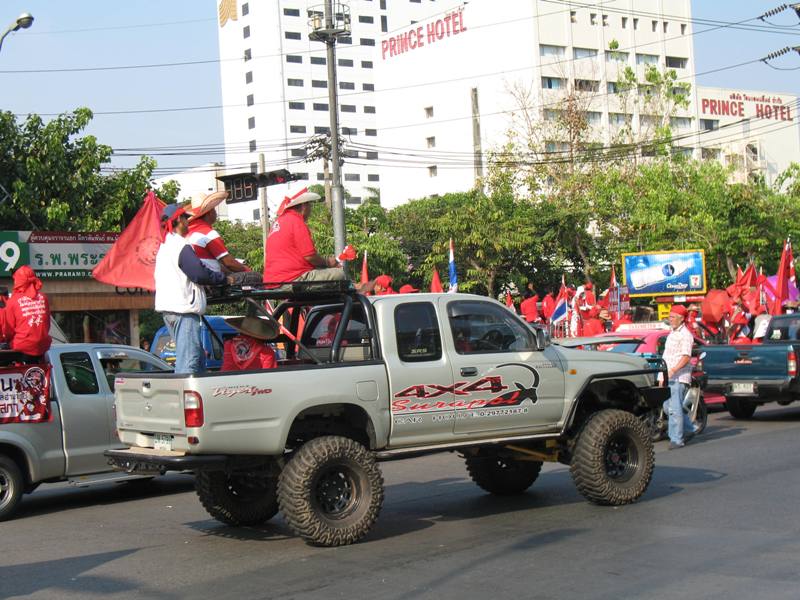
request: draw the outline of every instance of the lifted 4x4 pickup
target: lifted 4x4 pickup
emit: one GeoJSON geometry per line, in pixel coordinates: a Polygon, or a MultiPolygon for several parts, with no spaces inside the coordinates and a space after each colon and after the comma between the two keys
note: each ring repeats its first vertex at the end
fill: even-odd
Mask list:
{"type": "Polygon", "coordinates": [[[168,374],[127,375],[116,384],[118,431],[130,449],[105,453],[118,469],[136,472],[194,469],[199,500],[214,518],[231,525],[258,524],[281,512],[293,530],[310,543],[331,546],[353,543],[369,532],[383,504],[383,478],[375,461],[409,457],[437,451],[456,451],[463,455],[469,475],[483,490],[501,495],[522,493],[535,481],[545,460],[569,464],[576,487],[589,501],[618,506],[635,501],[647,490],[654,466],[653,444],[640,416],[667,398],[668,389],[654,385],[656,372],[642,358],[558,348],[526,326],[516,315],[494,300],[463,294],[422,294],[367,297],[354,293],[348,284],[315,285],[317,291],[297,284],[276,290],[230,289],[209,303],[245,301],[251,310],[283,322],[287,358],[274,370],[184,376],[168,374]],[[270,317],[262,306],[265,299],[283,300],[270,317]],[[299,331],[301,312],[306,319],[299,331]]]}

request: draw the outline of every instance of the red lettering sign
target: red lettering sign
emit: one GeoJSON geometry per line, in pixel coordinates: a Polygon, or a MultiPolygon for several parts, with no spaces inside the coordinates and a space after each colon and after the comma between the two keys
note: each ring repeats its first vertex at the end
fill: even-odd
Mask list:
{"type": "Polygon", "coordinates": [[[381,41],[381,48],[382,60],[407,53],[430,44],[449,38],[467,31],[464,25],[463,7],[448,13],[443,17],[426,24],[392,36],[381,41]]]}

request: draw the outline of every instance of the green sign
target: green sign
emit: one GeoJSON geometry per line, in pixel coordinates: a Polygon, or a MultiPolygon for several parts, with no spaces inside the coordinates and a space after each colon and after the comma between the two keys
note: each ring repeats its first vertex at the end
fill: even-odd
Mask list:
{"type": "Polygon", "coordinates": [[[28,244],[19,240],[20,237],[18,231],[0,231],[0,278],[10,278],[15,270],[21,266],[29,264],[29,249],[28,244]]]}

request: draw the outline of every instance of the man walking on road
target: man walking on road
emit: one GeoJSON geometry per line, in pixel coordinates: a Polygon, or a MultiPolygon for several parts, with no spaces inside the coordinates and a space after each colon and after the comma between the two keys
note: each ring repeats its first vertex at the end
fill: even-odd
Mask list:
{"type": "Polygon", "coordinates": [[[686,307],[681,305],[673,305],[668,318],[672,330],[666,340],[663,358],[666,363],[668,371],[668,382],[670,390],[670,398],[664,402],[664,411],[668,416],[669,449],[675,449],[683,447],[686,441],[695,435],[694,426],[689,416],[683,409],[683,402],[691,382],[691,375],[692,367],[690,363],[694,338],[684,323],[687,313],[686,307]]]}

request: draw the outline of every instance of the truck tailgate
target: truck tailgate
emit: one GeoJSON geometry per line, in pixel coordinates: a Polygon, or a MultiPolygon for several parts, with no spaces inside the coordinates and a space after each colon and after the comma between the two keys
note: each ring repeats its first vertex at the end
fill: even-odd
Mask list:
{"type": "Polygon", "coordinates": [[[120,431],[131,430],[138,432],[172,434],[184,432],[183,394],[185,380],[181,378],[162,378],[118,378],[115,391],[117,415],[117,424],[120,431]]]}
{"type": "Polygon", "coordinates": [[[703,349],[706,354],[703,360],[704,369],[708,377],[708,384],[710,388],[715,388],[724,383],[741,382],[776,382],[789,379],[788,364],[788,354],[792,347],[784,344],[762,344],[760,345],[729,345],[707,346],[703,349]]]}

